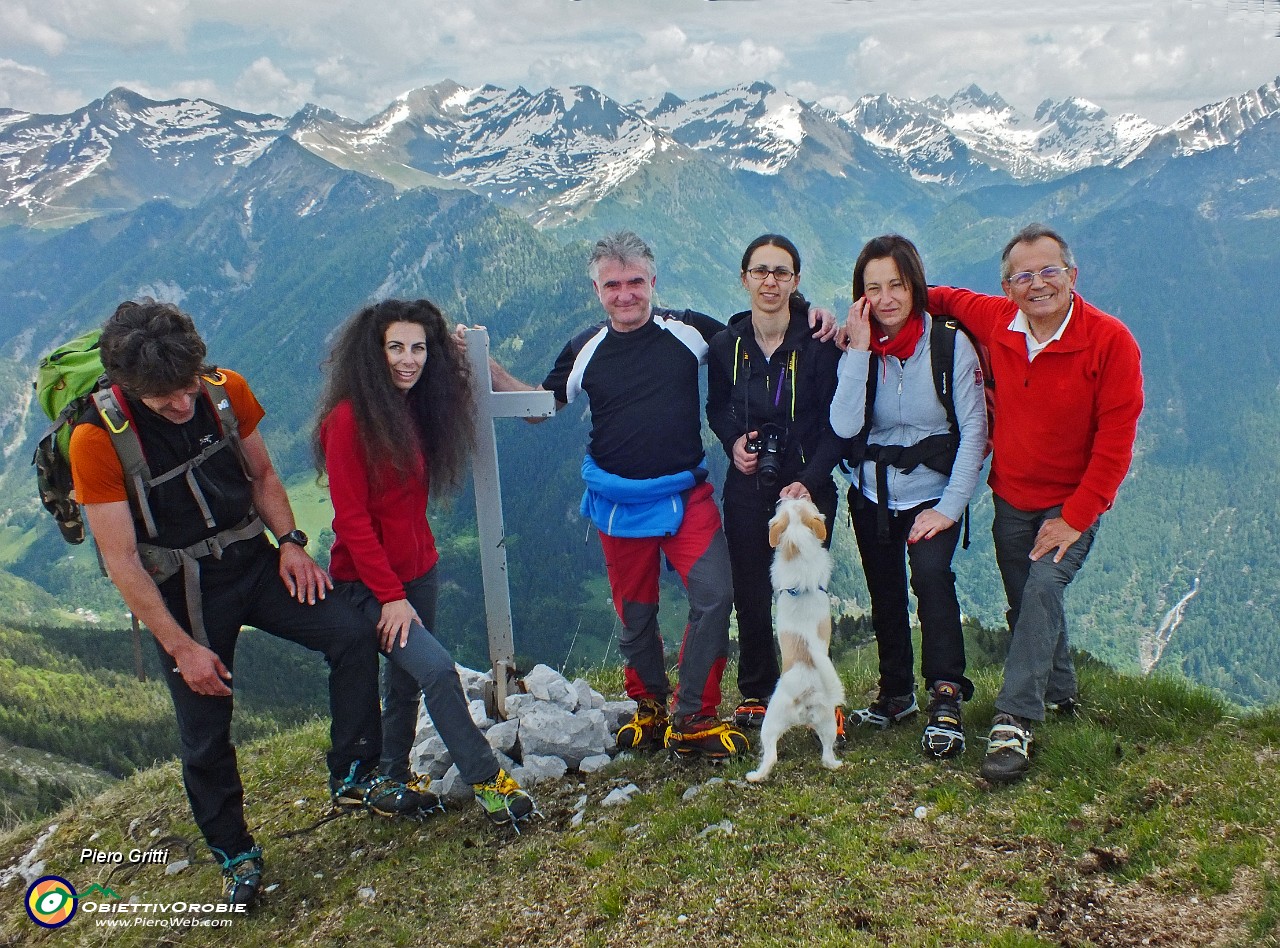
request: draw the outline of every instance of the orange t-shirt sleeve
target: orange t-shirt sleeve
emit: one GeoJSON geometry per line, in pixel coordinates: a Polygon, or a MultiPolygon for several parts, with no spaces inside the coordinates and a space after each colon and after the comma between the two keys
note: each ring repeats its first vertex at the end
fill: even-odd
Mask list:
{"type": "MultiPolygon", "coordinates": [[[[76,426],[72,434],[70,449],[70,458],[77,503],[96,504],[124,501],[128,499],[122,467],[106,431],[94,424],[83,423],[76,426]]],[[[225,379],[224,388],[237,418],[241,437],[252,435],[265,413],[243,377],[234,371],[222,369],[225,379]]]]}

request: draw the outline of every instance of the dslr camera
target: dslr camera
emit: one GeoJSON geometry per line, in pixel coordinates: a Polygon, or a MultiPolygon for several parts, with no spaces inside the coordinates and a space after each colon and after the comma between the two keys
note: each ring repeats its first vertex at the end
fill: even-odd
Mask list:
{"type": "Polygon", "coordinates": [[[780,479],[783,457],[787,440],[787,430],[779,425],[768,423],[758,429],[756,438],[747,442],[744,447],[747,452],[758,455],[757,473],[761,485],[767,488],[774,488],[780,479]]]}

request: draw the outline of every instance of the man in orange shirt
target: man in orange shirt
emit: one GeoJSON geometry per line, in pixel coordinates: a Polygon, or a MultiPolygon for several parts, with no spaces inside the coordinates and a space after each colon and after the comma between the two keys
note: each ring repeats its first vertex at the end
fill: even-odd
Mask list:
{"type": "Polygon", "coordinates": [[[929,311],[956,316],[988,350],[994,390],[993,456],[989,480],[996,504],[993,531],[996,554],[1007,596],[1011,640],[982,774],[994,782],[1014,781],[1028,772],[1032,722],[1043,720],[1047,705],[1066,712],[1076,707],[1077,689],[1064,612],[1064,592],[1086,559],[1102,513],[1110,508],[1130,465],[1143,398],[1139,348],[1122,322],[1085,302],[1075,290],[1078,269],[1065,239],[1044,225],[1032,224],[1015,235],[1003,249],[1001,271],[1004,298],[940,286],[929,291],[929,311]]]}
{"type": "Polygon", "coordinates": [[[367,622],[337,598],[326,599],[330,578],[311,558],[257,426],[264,413],[245,380],[236,373],[206,366],[206,348],[189,317],[171,305],[148,301],[123,303],[103,327],[99,346],[111,389],[95,397],[99,413],[86,416],[73,430],[70,453],[74,483],[107,572],[130,610],[153,633],[178,719],[184,782],[195,820],[226,875],[225,897],[233,904],[253,905],[261,886],[262,854],[245,824],[242,783],[231,738],[233,653],[241,626],[248,624],[322,652],[330,666],[331,748],[328,759],[335,803],[355,805],[381,780],[374,771],[381,750],[376,641],[367,622]],[[263,535],[266,528],[278,539],[278,549],[263,535]]]}

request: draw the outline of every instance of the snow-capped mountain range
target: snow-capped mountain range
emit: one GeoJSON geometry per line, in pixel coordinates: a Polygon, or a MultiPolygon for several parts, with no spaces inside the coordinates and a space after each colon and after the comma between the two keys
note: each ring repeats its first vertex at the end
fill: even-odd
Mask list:
{"type": "Polygon", "coordinates": [[[547,227],[574,218],[660,155],[669,160],[710,160],[739,172],[768,176],[816,169],[839,178],[888,167],[926,187],[971,188],[991,183],[1047,181],[1097,166],[1124,166],[1146,157],[1157,160],[1230,146],[1252,127],[1280,116],[1280,78],[1255,90],[1198,109],[1166,127],[1133,115],[1112,116],[1085,99],[1046,100],[1029,116],[974,85],[945,99],[904,100],[885,95],[865,96],[845,113],[832,112],[759,81],[685,101],[671,94],[652,101],[622,104],[585,85],[532,92],[442,83],[408,92],[368,121],[355,121],[309,104],[289,119],[241,112],[203,100],[152,101],[121,88],[69,115],[49,116],[0,108],[0,222],[58,227],[157,198],[192,204],[228,182],[280,136],[288,136],[332,164],[388,181],[399,188],[426,185],[471,188],[547,227]]]}

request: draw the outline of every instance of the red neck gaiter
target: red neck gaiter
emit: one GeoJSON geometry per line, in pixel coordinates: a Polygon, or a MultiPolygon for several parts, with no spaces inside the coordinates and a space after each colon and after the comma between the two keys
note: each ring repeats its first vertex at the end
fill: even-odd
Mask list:
{"type": "Polygon", "coordinates": [[[903,362],[913,354],[923,334],[924,323],[922,314],[914,312],[893,339],[882,339],[879,335],[878,327],[873,318],[872,328],[871,351],[878,356],[894,356],[903,362]]]}

